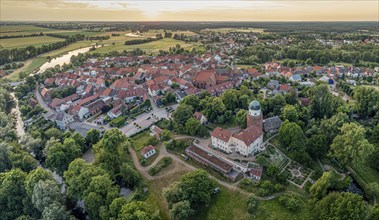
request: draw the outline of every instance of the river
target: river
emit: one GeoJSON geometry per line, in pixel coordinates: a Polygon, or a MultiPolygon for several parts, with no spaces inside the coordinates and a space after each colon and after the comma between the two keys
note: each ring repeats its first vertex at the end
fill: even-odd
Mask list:
{"type": "MultiPolygon", "coordinates": [[[[44,63],[39,69],[39,71],[35,74],[39,74],[43,72],[47,69],[55,66],[58,65],[68,64],[70,61],[71,56],[75,55],[75,56],[79,54],[80,53],[85,53],[89,51],[91,47],[84,47],[86,48],[82,48],[71,51],[63,55],[53,59],[49,62],[44,63]]],[[[11,110],[16,114],[17,118],[16,129],[19,137],[21,137],[26,134],[25,133],[24,128],[24,124],[22,120],[20,110],[19,112],[18,100],[14,93],[11,93],[16,102],[16,106],[11,110]]]]}
{"type": "Polygon", "coordinates": [[[89,51],[91,47],[84,47],[86,48],[82,48],[71,51],[63,55],[53,59],[49,62],[44,63],[39,69],[40,70],[36,73],[38,74],[44,72],[46,69],[54,67],[57,65],[63,66],[61,65],[70,63],[70,58],[75,55],[76,56],[80,53],[85,53],[89,51]]]}

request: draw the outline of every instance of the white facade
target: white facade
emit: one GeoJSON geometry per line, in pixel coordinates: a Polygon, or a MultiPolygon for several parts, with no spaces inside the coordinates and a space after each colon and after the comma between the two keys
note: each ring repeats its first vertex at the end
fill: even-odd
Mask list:
{"type": "Polygon", "coordinates": [[[55,121],[58,127],[63,130],[67,128],[65,127],[70,123],[74,121],[74,117],[71,115],[69,115],[65,113],[63,113],[64,115],[62,119],[63,120],[57,120],[55,121]]]}
{"type": "Polygon", "coordinates": [[[155,151],[157,150],[153,149],[147,152],[143,155],[145,159],[146,159],[152,156],[157,152],[155,151]]]}
{"type": "Polygon", "coordinates": [[[224,142],[224,141],[213,136],[211,138],[212,142],[212,146],[220,150],[224,151],[228,153],[232,153],[232,148],[230,142],[232,141],[230,141],[231,139],[230,138],[228,142],[224,142]]]}
{"type": "Polygon", "coordinates": [[[82,120],[89,114],[89,109],[85,107],[81,107],[78,113],[78,115],[81,121],[82,120]]]}
{"type": "Polygon", "coordinates": [[[245,142],[235,137],[231,136],[227,143],[226,142],[213,136],[211,138],[213,148],[214,147],[220,150],[224,151],[228,153],[237,152],[242,155],[245,156],[249,156],[257,153],[263,150],[264,150],[263,141],[263,134],[260,136],[253,142],[248,146],[247,146],[245,142]]]}

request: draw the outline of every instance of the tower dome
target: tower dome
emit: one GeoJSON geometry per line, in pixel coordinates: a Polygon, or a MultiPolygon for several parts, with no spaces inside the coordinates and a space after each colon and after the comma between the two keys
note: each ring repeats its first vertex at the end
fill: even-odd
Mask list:
{"type": "Polygon", "coordinates": [[[252,110],[259,111],[261,109],[260,104],[257,100],[255,100],[251,102],[249,106],[249,109],[252,110]]]}
{"type": "Polygon", "coordinates": [[[249,115],[252,116],[260,116],[261,114],[261,110],[260,103],[256,100],[255,100],[251,102],[249,106],[249,115]]]}

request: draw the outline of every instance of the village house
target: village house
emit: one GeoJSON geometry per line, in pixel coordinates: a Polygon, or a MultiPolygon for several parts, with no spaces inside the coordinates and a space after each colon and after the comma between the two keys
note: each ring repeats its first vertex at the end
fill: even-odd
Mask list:
{"type": "Polygon", "coordinates": [[[51,103],[51,90],[47,89],[48,88],[43,88],[41,92],[41,95],[44,101],[49,103],[50,101],[51,103]]]}
{"type": "Polygon", "coordinates": [[[193,116],[198,120],[199,120],[202,125],[208,124],[206,123],[208,122],[206,117],[201,113],[196,111],[193,116]]]}
{"type": "Polygon", "coordinates": [[[58,112],[60,113],[57,113],[55,117],[54,116],[53,121],[55,121],[57,125],[61,130],[65,130],[68,124],[74,121],[74,117],[71,115],[69,115],[63,112],[58,112]]]}
{"type": "Polygon", "coordinates": [[[146,146],[140,151],[142,156],[146,159],[147,159],[157,153],[156,152],[156,151],[154,147],[155,146],[149,145],[147,146],[146,146]]]}
{"type": "Polygon", "coordinates": [[[155,125],[152,125],[150,128],[151,133],[152,131],[151,135],[155,135],[158,140],[162,139],[161,138],[161,135],[160,137],[162,130],[162,129],[155,125]]]}
{"type": "Polygon", "coordinates": [[[263,124],[264,130],[265,132],[274,133],[278,131],[282,123],[281,119],[277,116],[273,116],[273,117],[268,118],[264,120],[263,119],[263,124]]]}
{"type": "Polygon", "coordinates": [[[122,115],[122,107],[123,105],[121,104],[117,106],[112,109],[108,112],[107,113],[108,117],[112,119],[115,118],[116,118],[122,115]]]}
{"type": "Polygon", "coordinates": [[[245,172],[245,175],[249,178],[255,181],[259,181],[261,178],[263,171],[263,167],[259,166],[251,168],[249,170],[245,172]]]}

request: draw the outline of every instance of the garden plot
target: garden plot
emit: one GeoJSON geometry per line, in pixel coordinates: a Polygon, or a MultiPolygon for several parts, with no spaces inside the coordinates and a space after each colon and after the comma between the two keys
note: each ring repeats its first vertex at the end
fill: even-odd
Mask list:
{"type": "Polygon", "coordinates": [[[303,166],[293,161],[291,161],[290,164],[287,165],[285,170],[284,173],[288,181],[301,188],[302,188],[308,179],[309,176],[311,175],[312,171],[311,169],[303,167],[303,166]]]}
{"type": "Polygon", "coordinates": [[[269,160],[269,163],[274,165],[282,172],[287,165],[288,164],[290,163],[290,159],[285,155],[273,146],[269,145],[264,153],[261,155],[264,156],[269,160]]]}

